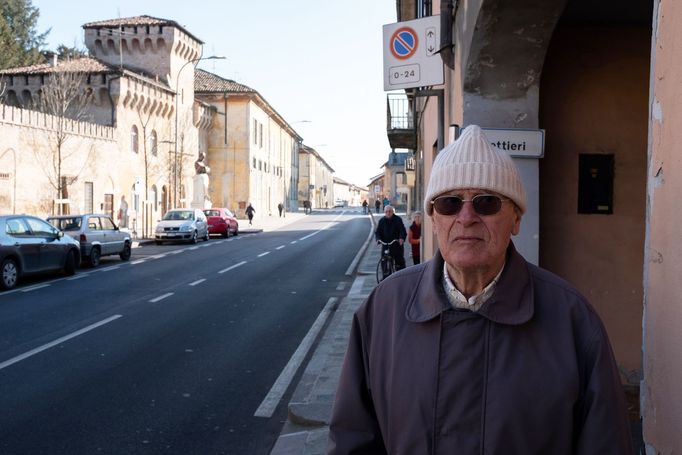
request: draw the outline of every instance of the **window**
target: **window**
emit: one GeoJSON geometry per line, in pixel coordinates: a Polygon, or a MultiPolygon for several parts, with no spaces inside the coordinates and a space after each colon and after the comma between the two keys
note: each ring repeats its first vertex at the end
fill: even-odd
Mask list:
{"type": "Polygon", "coordinates": [[[158,193],[156,185],[152,185],[151,190],[151,194],[152,208],[153,210],[157,210],[158,206],[158,193]]]}
{"type": "Polygon", "coordinates": [[[254,169],[258,168],[257,167],[257,162],[256,158],[253,158],[253,160],[252,164],[254,169]]]}
{"type": "Polygon", "coordinates": [[[111,219],[107,217],[100,217],[101,226],[103,230],[111,230],[115,229],[115,227],[111,219]]]}
{"type": "Polygon", "coordinates": [[[261,124],[259,124],[259,147],[262,148],[263,146],[263,125],[261,124]]]}
{"type": "Polygon", "coordinates": [[[28,217],[24,219],[29,226],[34,236],[44,236],[48,237],[53,236],[57,233],[56,229],[48,223],[42,220],[34,218],[28,217]]]}
{"type": "Polygon", "coordinates": [[[84,195],[84,209],[86,213],[90,213],[94,212],[93,195],[93,182],[85,182],[84,195]]]}
{"type": "Polygon", "coordinates": [[[258,143],[258,123],[256,119],[254,119],[253,122],[253,141],[254,145],[257,145],[258,143]]]}
{"type": "Polygon", "coordinates": [[[133,125],[131,129],[131,151],[135,153],[138,153],[139,148],[138,139],[138,129],[136,125],[133,125]]]}
{"type": "Polygon", "coordinates": [[[152,130],[149,137],[148,142],[148,148],[151,153],[153,156],[157,156],[157,151],[158,153],[157,146],[157,134],[155,130],[152,130]]]}
{"type": "Polygon", "coordinates": [[[26,236],[29,234],[28,229],[22,219],[17,218],[13,218],[6,221],[6,233],[13,236],[26,236]]]}

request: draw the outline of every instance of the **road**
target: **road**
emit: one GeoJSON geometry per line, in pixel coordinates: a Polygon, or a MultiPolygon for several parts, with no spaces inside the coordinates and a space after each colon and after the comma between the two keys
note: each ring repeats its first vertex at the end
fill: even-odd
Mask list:
{"type": "Polygon", "coordinates": [[[268,454],[286,417],[286,401],[293,387],[285,387],[273,396],[273,386],[315,322],[323,309],[347,293],[351,280],[345,273],[370,231],[368,218],[349,213],[317,212],[277,231],[213,240],[195,245],[144,246],[134,250],[132,261],[107,260],[97,269],[82,269],[74,277],[35,281],[13,292],[0,294],[0,454],[158,453],[187,454],[268,454]]]}

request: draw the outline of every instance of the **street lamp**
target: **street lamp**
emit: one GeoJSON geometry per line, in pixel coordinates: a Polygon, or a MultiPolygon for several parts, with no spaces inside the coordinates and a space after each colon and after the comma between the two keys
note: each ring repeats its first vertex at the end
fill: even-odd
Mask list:
{"type": "Polygon", "coordinates": [[[177,196],[178,186],[177,182],[178,178],[177,172],[178,168],[178,102],[179,77],[182,71],[188,64],[195,63],[204,60],[222,60],[227,58],[223,56],[213,56],[195,58],[186,62],[179,70],[176,76],[175,105],[175,116],[174,149],[173,172],[173,179],[172,183],[173,187],[173,208],[177,208],[177,196]]]}

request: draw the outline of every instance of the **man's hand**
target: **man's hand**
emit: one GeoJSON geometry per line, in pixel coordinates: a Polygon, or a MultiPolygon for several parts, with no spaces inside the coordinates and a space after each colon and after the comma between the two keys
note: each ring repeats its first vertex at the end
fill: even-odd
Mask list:
{"type": "Polygon", "coordinates": [[[399,239],[399,244],[402,246],[404,244],[404,240],[403,239],[399,239]]]}

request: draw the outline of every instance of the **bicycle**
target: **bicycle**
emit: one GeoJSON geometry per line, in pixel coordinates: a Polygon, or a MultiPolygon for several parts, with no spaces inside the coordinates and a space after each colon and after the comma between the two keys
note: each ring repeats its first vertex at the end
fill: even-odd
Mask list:
{"type": "Polygon", "coordinates": [[[384,242],[380,240],[378,241],[382,246],[382,252],[381,257],[377,265],[376,272],[376,278],[378,283],[385,279],[390,275],[396,271],[395,262],[393,258],[390,253],[390,245],[398,241],[398,239],[395,239],[390,242],[384,242]]]}

